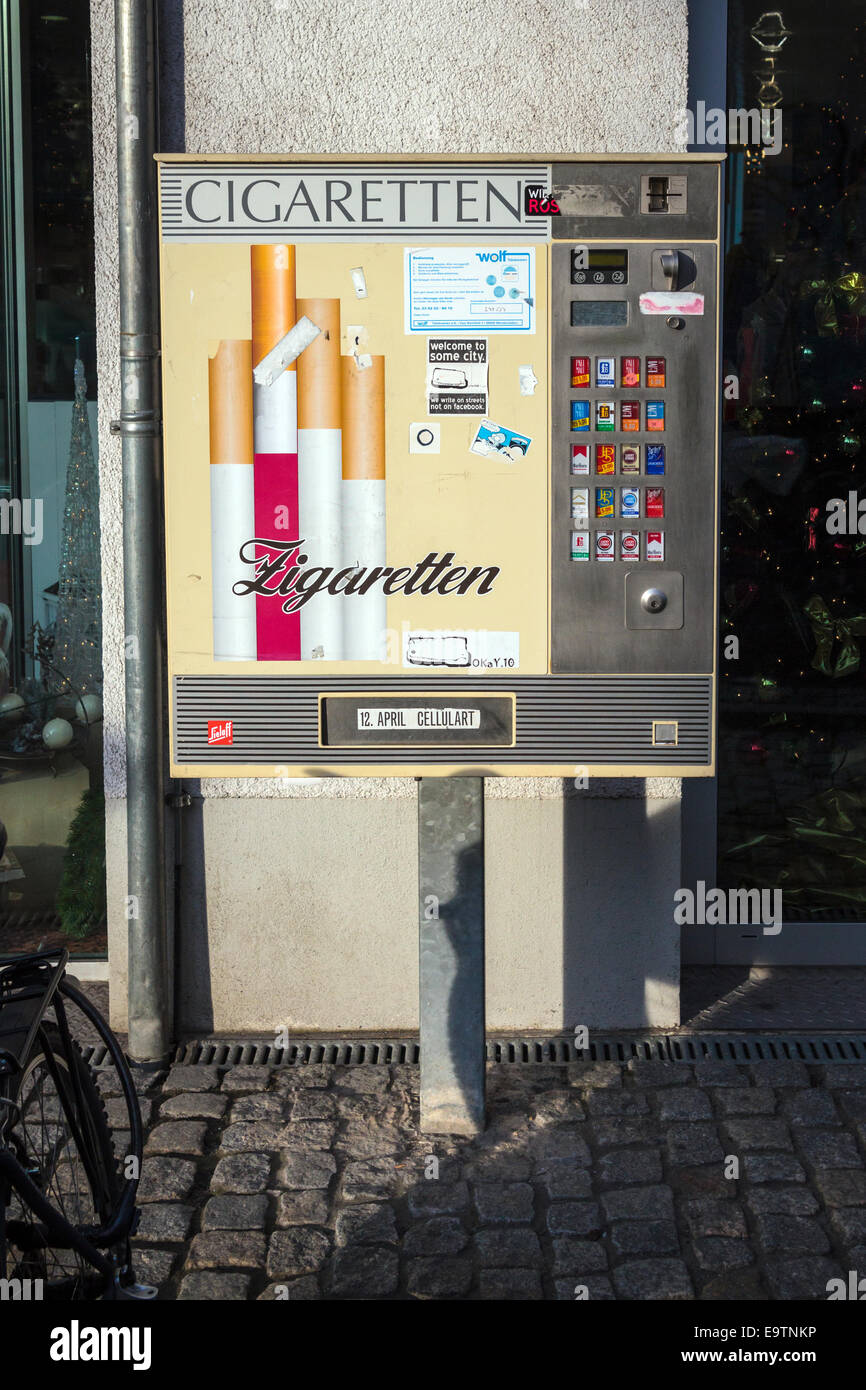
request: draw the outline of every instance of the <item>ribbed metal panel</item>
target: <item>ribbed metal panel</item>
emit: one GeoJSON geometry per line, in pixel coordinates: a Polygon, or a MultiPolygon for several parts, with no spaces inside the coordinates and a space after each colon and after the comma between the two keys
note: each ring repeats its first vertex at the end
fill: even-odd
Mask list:
{"type": "MultiPolygon", "coordinates": [[[[753,1064],[769,1061],[797,1060],[808,1064],[862,1064],[866,1059],[866,1035],[859,1033],[676,1033],[612,1033],[599,1035],[584,1050],[576,1047],[572,1036],[487,1037],[486,1046],[487,1061],[500,1064],[563,1065],[575,1062],[613,1062],[652,1061],[673,1065],[706,1062],[753,1064]]],[[[325,1064],[341,1066],[419,1064],[420,1048],[417,1038],[315,1038],[298,1039],[283,1049],[263,1040],[223,1039],[192,1039],[179,1044],[173,1057],[174,1064],[228,1067],[247,1064],[275,1067],[325,1064]]],[[[92,1058],[92,1065],[100,1065],[101,1058],[92,1058]]]]}
{"type": "Polygon", "coordinates": [[[711,678],[707,676],[594,676],[442,677],[399,679],[378,677],[219,676],[175,676],[173,685],[175,763],[223,766],[248,764],[301,766],[393,764],[552,764],[575,763],[701,765],[711,762],[711,678]],[[319,748],[318,742],[318,695],[344,691],[404,694],[411,691],[458,692],[481,687],[493,693],[513,692],[516,697],[516,745],[510,748],[418,747],[319,748]],[[652,720],[678,720],[679,740],[677,747],[652,747],[652,720]],[[207,747],[208,720],[233,720],[233,745],[207,747]]]}

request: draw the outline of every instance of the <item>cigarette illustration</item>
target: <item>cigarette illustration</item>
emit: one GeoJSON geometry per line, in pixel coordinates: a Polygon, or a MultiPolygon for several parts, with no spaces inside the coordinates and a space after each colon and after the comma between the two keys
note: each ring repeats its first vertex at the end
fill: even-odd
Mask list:
{"type": "MultiPolygon", "coordinates": [[[[297,366],[293,361],[266,385],[253,380],[255,536],[276,541],[304,535],[299,530],[297,400],[297,366]]],[[[290,245],[254,245],[251,249],[252,365],[255,370],[296,324],[295,247],[290,245]]],[[[286,614],[274,599],[257,595],[257,655],[259,660],[297,660],[300,656],[300,615],[286,614]]],[[[261,546],[256,551],[261,558],[269,555],[261,546]]]]}
{"type": "MultiPolygon", "coordinates": [[[[385,379],[384,356],[372,356],[370,367],[360,367],[353,356],[341,357],[342,381],[342,514],[343,566],[385,566],[385,379]]],[[[386,601],[383,587],[375,585],[367,592],[359,591],[344,603],[343,657],[350,660],[379,660],[385,655],[386,601]]]]}
{"type": "MultiPolygon", "coordinates": [[[[341,431],[340,300],[317,298],[298,301],[298,314],[306,316],[320,331],[297,359],[298,413],[298,469],[301,536],[315,564],[340,566],[342,550],[341,497],[342,482],[341,431]]],[[[340,659],[343,653],[342,606],[346,601],[337,595],[320,594],[301,613],[301,659],[340,659]]]]}
{"type": "Polygon", "coordinates": [[[210,469],[214,660],[257,660],[255,595],[236,596],[231,589],[240,572],[239,550],[255,534],[254,497],[252,370],[252,346],[250,340],[222,340],[208,364],[209,389],[210,469]]]}

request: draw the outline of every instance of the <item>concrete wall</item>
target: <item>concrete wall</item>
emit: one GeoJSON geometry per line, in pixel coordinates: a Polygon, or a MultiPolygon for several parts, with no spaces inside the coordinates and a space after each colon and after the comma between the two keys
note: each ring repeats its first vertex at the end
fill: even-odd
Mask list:
{"type": "MultiPolygon", "coordinates": [[[[193,152],[664,151],[676,149],[677,116],[687,102],[687,0],[634,0],[625,16],[621,0],[574,0],[556,7],[547,0],[436,0],[418,9],[398,0],[163,0],[161,7],[162,148],[193,152]]],[[[189,818],[183,896],[181,989],[188,1028],[269,1029],[285,1022],[299,1029],[410,1028],[416,1016],[415,784],[358,780],[304,784],[209,781],[189,818]]],[[[491,1028],[672,1024],[678,1020],[678,942],[671,923],[672,895],[680,880],[678,783],[614,784],[567,798],[561,782],[488,783],[488,1001],[491,1028]]],[[[105,727],[112,1019],[120,1027],[125,1013],[125,882],[120,445],[107,431],[118,402],[113,6],[92,0],[100,461],[104,536],[105,727]]]]}

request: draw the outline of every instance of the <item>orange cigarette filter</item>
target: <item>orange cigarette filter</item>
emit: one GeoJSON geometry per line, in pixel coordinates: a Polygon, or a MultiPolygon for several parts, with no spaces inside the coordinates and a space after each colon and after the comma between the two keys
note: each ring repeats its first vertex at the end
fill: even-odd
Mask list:
{"type": "Polygon", "coordinates": [[[355,479],[385,480],[385,360],[383,355],[372,356],[372,366],[360,369],[353,356],[342,356],[342,450],[343,464],[342,475],[344,480],[355,479]]]}
{"type": "MultiPolygon", "coordinates": [[[[291,245],[269,245],[251,246],[252,365],[257,366],[268,352],[275,346],[297,322],[295,246],[291,245]]],[[[294,362],[286,370],[295,371],[294,362]]]]}
{"type": "Polygon", "coordinates": [[[340,314],[340,299],[306,298],[297,301],[297,319],[305,315],[322,331],[297,360],[298,408],[298,426],[302,429],[341,429],[341,401],[340,314]]]}
{"type": "Polygon", "coordinates": [[[250,340],[222,340],[208,363],[209,397],[210,464],[253,464],[252,345],[250,340]]]}

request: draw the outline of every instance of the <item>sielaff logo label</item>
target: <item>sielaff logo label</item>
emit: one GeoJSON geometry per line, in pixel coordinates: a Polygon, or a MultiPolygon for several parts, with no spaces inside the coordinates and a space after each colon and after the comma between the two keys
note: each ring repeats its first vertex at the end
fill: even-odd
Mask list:
{"type": "Polygon", "coordinates": [[[78,1320],[72,1320],[69,1327],[58,1326],[51,1330],[50,1359],[57,1362],[90,1361],[131,1362],[135,1371],[148,1370],[151,1365],[152,1330],[148,1327],[137,1326],[109,1327],[81,1326],[78,1320]]]}
{"type": "Polygon", "coordinates": [[[216,721],[209,720],[207,727],[207,740],[208,746],[233,745],[233,720],[216,721]]]}

